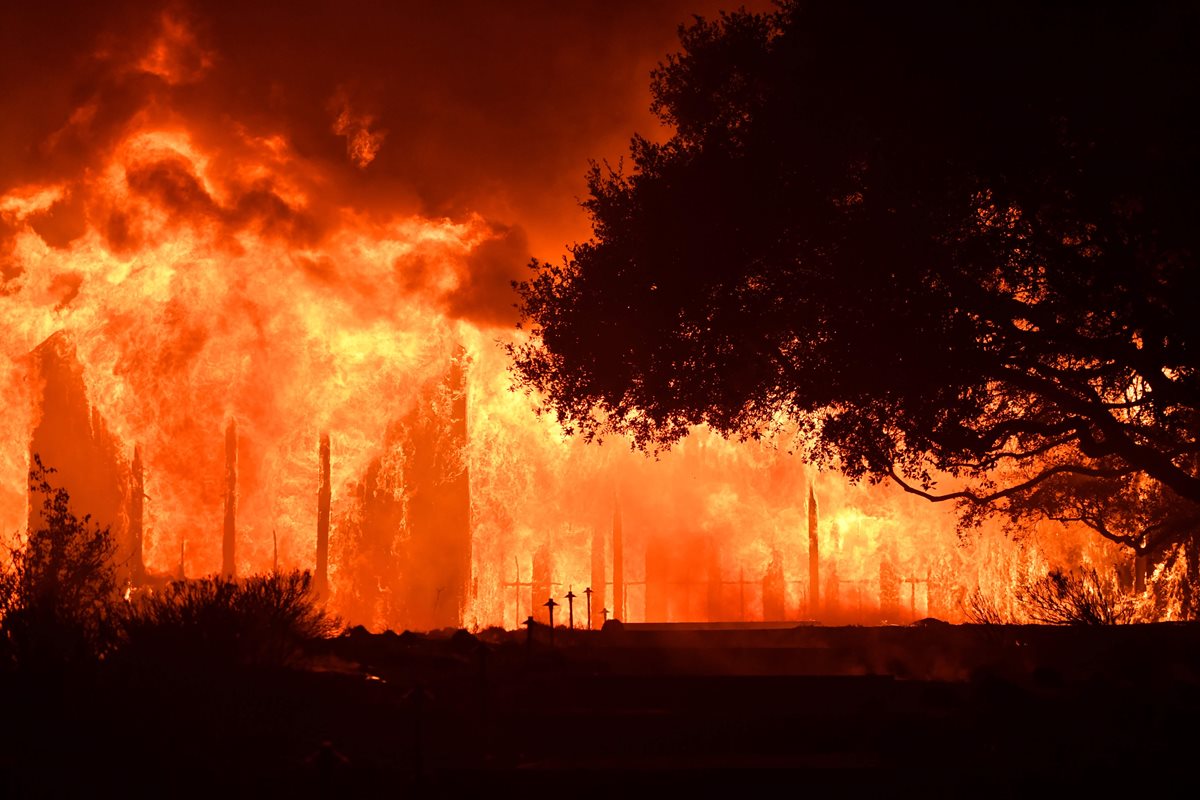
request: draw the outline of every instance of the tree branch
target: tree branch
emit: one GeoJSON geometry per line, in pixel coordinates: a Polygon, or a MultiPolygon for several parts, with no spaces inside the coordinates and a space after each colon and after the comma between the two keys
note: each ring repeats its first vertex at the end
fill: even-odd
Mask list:
{"type": "Polygon", "coordinates": [[[889,475],[905,492],[916,495],[932,502],[943,502],[951,500],[967,500],[978,505],[984,505],[1028,490],[1050,478],[1062,474],[1074,474],[1092,477],[1117,477],[1128,472],[1126,470],[1104,469],[1093,468],[1076,465],[1057,465],[1028,480],[987,495],[980,495],[969,490],[965,490],[938,495],[927,492],[908,483],[896,473],[894,467],[889,470],[889,475]]]}

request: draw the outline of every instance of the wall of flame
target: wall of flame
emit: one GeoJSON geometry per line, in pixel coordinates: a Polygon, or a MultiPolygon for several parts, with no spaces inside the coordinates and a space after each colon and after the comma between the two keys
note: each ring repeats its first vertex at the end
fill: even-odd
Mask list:
{"type": "MultiPolygon", "coordinates": [[[[70,341],[91,403],[129,459],[136,444],[145,462],[145,560],[150,570],[171,574],[181,559],[189,576],[216,572],[221,560],[223,433],[230,419],[238,425],[238,569],[244,573],[279,567],[313,568],[316,533],[317,440],[323,431],[332,437],[334,594],[354,578],[347,562],[338,560],[339,521],[354,517],[355,492],[372,460],[403,457],[386,432],[418,404],[421,387],[437,380],[459,347],[466,350],[472,573],[464,624],[514,626],[531,612],[536,553],[548,553],[551,592],[580,591],[593,582],[593,540],[600,540],[612,581],[612,518],[617,504],[622,517],[630,619],[646,616],[646,551],[666,548],[667,617],[681,619],[709,616],[714,605],[699,598],[718,577],[721,615],[762,619],[763,580],[772,562],[781,563],[788,617],[813,616],[807,590],[807,492],[814,485],[819,502],[822,570],[832,602],[820,611],[826,619],[877,621],[883,617],[960,616],[957,600],[977,584],[1003,590],[1055,560],[1108,559],[1112,554],[1091,538],[1046,530],[1014,543],[997,529],[960,538],[951,513],[882,486],[851,486],[788,455],[785,443],[732,443],[701,430],[657,461],[632,452],[620,441],[591,447],[563,437],[551,421],[532,412],[536,401],[512,390],[499,340],[514,338],[507,282],[528,258],[530,243],[565,242],[580,229],[552,213],[542,225],[497,220],[496,212],[536,214],[497,188],[472,211],[471,198],[422,204],[396,189],[405,173],[393,164],[387,186],[372,186],[366,177],[403,137],[397,120],[372,106],[354,80],[338,81],[320,105],[325,134],[341,155],[336,162],[287,124],[268,115],[221,113],[205,91],[232,92],[227,55],[212,43],[221,28],[173,7],[125,35],[103,35],[70,68],[94,73],[29,149],[28,163],[6,170],[0,188],[0,488],[0,532],[17,542],[26,520],[30,433],[42,420],[41,390],[29,355],[55,333],[70,341]],[[899,604],[881,585],[881,568],[901,578],[899,604]]],[[[406,620],[374,616],[349,622],[402,628],[406,620]]],[[[609,141],[601,132],[583,145],[609,141]]]]}

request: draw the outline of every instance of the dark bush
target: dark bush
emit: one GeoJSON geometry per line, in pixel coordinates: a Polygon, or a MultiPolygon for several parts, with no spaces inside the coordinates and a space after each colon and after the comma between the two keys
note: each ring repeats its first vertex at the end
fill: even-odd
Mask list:
{"type": "Polygon", "coordinates": [[[1011,620],[994,599],[977,587],[972,593],[965,598],[962,604],[962,610],[966,621],[973,624],[988,625],[996,625],[1009,624],[1011,620]]]}
{"type": "Polygon", "coordinates": [[[339,624],[316,603],[310,572],[295,571],[281,574],[257,575],[238,580],[215,577],[169,583],[164,589],[135,598],[123,627],[126,655],[151,661],[182,659],[197,664],[260,665],[287,665],[297,657],[306,641],[334,634],[339,624]]]}
{"type": "Polygon", "coordinates": [[[117,643],[117,633],[124,605],[118,597],[112,558],[115,546],[109,531],[93,523],[88,515],[78,519],[70,510],[67,490],[52,486],[49,479],[54,470],[44,466],[36,454],[29,476],[31,495],[42,495],[41,525],[31,530],[22,546],[11,551],[10,565],[0,567],[0,657],[5,667],[40,672],[93,663],[107,655],[117,643]]]}
{"type": "Polygon", "coordinates": [[[1071,572],[1052,570],[1047,575],[1019,588],[1016,596],[1024,611],[1033,622],[1047,624],[1068,625],[1110,625],[1131,623],[1134,618],[1134,609],[1114,583],[1104,581],[1095,568],[1082,568],[1071,572]]]}

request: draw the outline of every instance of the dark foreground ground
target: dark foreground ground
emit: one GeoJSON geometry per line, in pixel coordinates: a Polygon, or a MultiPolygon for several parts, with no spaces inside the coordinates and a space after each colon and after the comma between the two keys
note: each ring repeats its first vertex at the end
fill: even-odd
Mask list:
{"type": "Polygon", "coordinates": [[[929,625],[902,627],[691,628],[682,626],[613,626],[597,632],[538,630],[531,645],[524,632],[374,635],[358,630],[314,647],[297,669],[122,664],[84,679],[38,678],[1,684],[0,795],[19,797],[490,797],[793,796],[876,797],[1075,796],[1084,789],[1104,795],[1160,793],[1178,777],[1195,791],[1200,763],[1200,626],[1160,625],[1097,629],[929,625]]]}

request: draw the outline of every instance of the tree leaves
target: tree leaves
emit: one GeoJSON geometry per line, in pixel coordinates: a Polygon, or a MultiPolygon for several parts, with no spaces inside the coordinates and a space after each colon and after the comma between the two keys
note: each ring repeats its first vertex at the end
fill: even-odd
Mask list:
{"type": "MultiPolygon", "coordinates": [[[[772,15],[730,14],[683,29],[681,52],[669,57],[653,76],[654,108],[676,131],[663,145],[635,139],[632,171],[593,169],[588,178],[594,236],[561,265],[533,264],[534,276],[517,287],[530,342],[511,348],[517,382],[542,396],[566,428],[590,437],[623,434],[644,450],[668,447],[700,423],[732,436],[762,436],[787,418],[805,431],[804,454],[856,477],[889,478],[930,495],[947,475],[967,488],[954,499],[1015,514],[1065,519],[1048,489],[1096,495],[1087,482],[1153,482],[1178,499],[1158,507],[1193,518],[1200,503],[1200,383],[1197,378],[1197,201],[1200,130],[1173,110],[1200,100],[1195,66],[1200,11],[1166,2],[1131,11],[1025,4],[936,4],[911,8],[784,2],[772,15]]],[[[1074,515],[1111,538],[1144,541],[1143,531],[1110,527],[1136,518],[1112,508],[1104,516],[1074,515]]],[[[1155,518],[1156,530],[1184,530],[1155,518]]]]}

